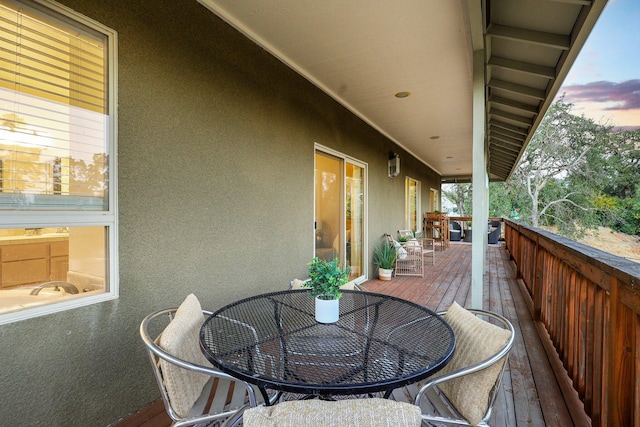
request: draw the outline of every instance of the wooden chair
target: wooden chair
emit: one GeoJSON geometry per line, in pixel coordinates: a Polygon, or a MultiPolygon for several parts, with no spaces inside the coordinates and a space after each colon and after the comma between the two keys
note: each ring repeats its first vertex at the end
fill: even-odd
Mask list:
{"type": "MultiPolygon", "coordinates": [[[[261,401],[261,395],[254,386],[239,380],[212,367],[201,352],[199,345],[199,330],[206,317],[210,312],[202,310],[199,302],[195,296],[191,293],[178,308],[157,311],[145,317],[140,326],[140,334],[147,351],[166,411],[173,421],[172,426],[178,427],[219,420],[221,426],[233,426],[239,423],[246,408],[257,406],[261,401]],[[154,338],[149,331],[163,328],[162,332],[154,338]]],[[[269,396],[270,403],[275,402],[279,396],[275,394],[269,396]]]]}
{"type": "Polygon", "coordinates": [[[449,218],[446,214],[438,212],[426,212],[423,221],[423,235],[426,237],[432,237],[436,242],[440,242],[441,250],[443,250],[449,246],[449,218]]]}

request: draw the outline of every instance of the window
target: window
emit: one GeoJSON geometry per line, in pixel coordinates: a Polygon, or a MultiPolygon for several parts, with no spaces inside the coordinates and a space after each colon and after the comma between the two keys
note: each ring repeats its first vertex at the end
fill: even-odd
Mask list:
{"type": "Polygon", "coordinates": [[[350,268],[350,279],[364,280],[366,273],[366,226],[366,197],[367,165],[362,162],[319,144],[315,144],[315,184],[314,188],[315,198],[315,256],[328,260],[332,260],[337,257],[342,265],[350,268]]]}
{"type": "Polygon", "coordinates": [[[422,226],[421,222],[422,218],[421,212],[420,187],[420,182],[409,177],[406,177],[405,182],[406,208],[406,221],[407,229],[411,229],[415,233],[422,231],[422,226]]]}
{"type": "Polygon", "coordinates": [[[0,324],[115,298],[117,294],[117,239],[115,75],[116,63],[116,36],[115,32],[58,4],[46,0],[30,1],[0,0],[0,295],[0,324]]]}

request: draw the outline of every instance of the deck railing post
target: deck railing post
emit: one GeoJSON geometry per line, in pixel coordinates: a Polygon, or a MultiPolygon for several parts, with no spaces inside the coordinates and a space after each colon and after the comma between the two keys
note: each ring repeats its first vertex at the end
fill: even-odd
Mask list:
{"type": "Polygon", "coordinates": [[[540,321],[541,317],[543,298],[543,294],[542,290],[545,277],[544,273],[543,257],[541,254],[539,242],[539,237],[537,237],[535,242],[534,253],[534,269],[535,267],[534,282],[532,288],[533,312],[532,314],[534,321],[540,321]]]}
{"type": "Polygon", "coordinates": [[[638,314],[622,303],[623,288],[626,284],[620,282],[616,277],[611,276],[610,285],[610,306],[607,332],[606,369],[605,390],[607,390],[604,414],[604,425],[629,426],[638,424],[633,422],[638,419],[637,408],[637,369],[638,365],[637,342],[638,314]]]}

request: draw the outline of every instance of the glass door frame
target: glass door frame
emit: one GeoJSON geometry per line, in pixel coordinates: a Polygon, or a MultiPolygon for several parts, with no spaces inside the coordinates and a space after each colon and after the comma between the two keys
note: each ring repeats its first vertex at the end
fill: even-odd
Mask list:
{"type": "Polygon", "coordinates": [[[335,157],[342,160],[341,171],[342,177],[340,222],[339,243],[341,248],[339,261],[343,266],[346,262],[346,196],[347,192],[346,167],[348,163],[363,169],[363,192],[364,196],[363,205],[363,215],[362,256],[362,270],[359,276],[351,279],[359,283],[363,282],[368,276],[369,263],[368,244],[367,240],[368,232],[368,164],[337,151],[317,143],[315,143],[313,156],[314,160],[314,172],[313,187],[314,195],[313,199],[314,225],[312,232],[312,239],[315,255],[315,227],[316,199],[315,194],[316,179],[315,175],[316,167],[316,154],[319,153],[335,157]]]}

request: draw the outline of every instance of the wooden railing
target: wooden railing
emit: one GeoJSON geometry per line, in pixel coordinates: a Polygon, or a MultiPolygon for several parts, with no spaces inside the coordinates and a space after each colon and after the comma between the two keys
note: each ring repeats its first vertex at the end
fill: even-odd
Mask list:
{"type": "Polygon", "coordinates": [[[559,380],[571,385],[584,405],[584,410],[594,426],[640,426],[640,264],[607,253],[544,231],[505,220],[505,241],[511,256],[516,264],[517,272],[531,298],[530,307],[542,339],[552,344],[566,372],[556,372],[559,380]]]}

